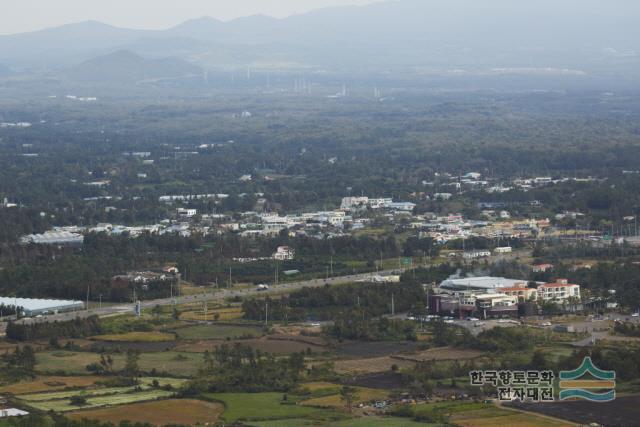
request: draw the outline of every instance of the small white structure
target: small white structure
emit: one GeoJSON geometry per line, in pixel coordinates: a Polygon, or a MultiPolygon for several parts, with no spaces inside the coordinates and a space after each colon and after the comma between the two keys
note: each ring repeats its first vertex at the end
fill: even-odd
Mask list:
{"type": "Polygon", "coordinates": [[[275,260],[282,260],[280,261],[289,260],[293,260],[295,256],[295,250],[287,246],[280,246],[272,256],[275,260]]]}
{"type": "Polygon", "coordinates": [[[473,259],[484,258],[492,256],[490,251],[471,251],[469,252],[464,252],[463,254],[463,258],[468,260],[473,259]]]}
{"type": "Polygon", "coordinates": [[[197,214],[197,210],[196,209],[178,208],[177,211],[178,216],[185,218],[189,218],[193,217],[197,214]]]}
{"type": "Polygon", "coordinates": [[[367,206],[369,202],[369,198],[365,196],[361,197],[343,197],[341,204],[341,209],[350,209],[359,207],[363,207],[367,206]]]}
{"type": "Polygon", "coordinates": [[[445,201],[451,199],[453,195],[450,193],[435,193],[434,195],[434,199],[437,200],[445,201]]]}
{"type": "Polygon", "coordinates": [[[498,247],[494,249],[494,252],[497,254],[503,254],[512,253],[512,247],[498,247]]]}
{"type": "Polygon", "coordinates": [[[0,409],[0,418],[3,418],[30,415],[28,414],[30,413],[16,408],[2,408],[4,409],[0,409]]]}

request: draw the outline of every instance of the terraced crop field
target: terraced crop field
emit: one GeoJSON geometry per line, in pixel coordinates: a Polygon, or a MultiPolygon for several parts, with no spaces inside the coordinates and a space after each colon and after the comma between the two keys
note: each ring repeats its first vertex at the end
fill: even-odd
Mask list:
{"type": "MultiPolygon", "coordinates": [[[[310,406],[328,408],[345,408],[345,403],[341,400],[340,395],[337,393],[331,395],[309,399],[299,403],[304,406],[310,406]]],[[[389,394],[387,391],[367,388],[357,387],[357,397],[354,401],[354,403],[363,403],[372,401],[383,400],[387,398],[389,394]]]]}
{"type": "MultiPolygon", "coordinates": [[[[166,372],[172,375],[180,377],[189,377],[195,375],[203,363],[201,355],[194,353],[182,353],[169,351],[159,352],[142,353],[138,363],[141,370],[145,372],[150,372],[154,369],[160,373],[166,372]]],[[[75,375],[87,373],[86,366],[99,361],[99,355],[95,353],[62,351],[37,353],[37,360],[36,371],[46,373],[63,373],[69,375],[75,375]]],[[[124,368],[124,355],[114,355],[114,368],[118,370],[124,368]]]]}
{"type": "Polygon", "coordinates": [[[175,332],[180,339],[191,340],[221,340],[229,338],[232,339],[242,337],[258,337],[263,335],[263,331],[262,327],[250,325],[236,325],[214,324],[202,324],[176,329],[175,332]]]}
{"type": "Polygon", "coordinates": [[[22,394],[15,397],[32,407],[43,410],[52,410],[62,412],[76,410],[80,408],[89,408],[155,399],[172,395],[173,391],[153,389],[152,384],[155,379],[160,387],[169,385],[175,390],[189,380],[182,379],[145,377],[141,379],[138,386],[90,388],[78,390],[70,390],[34,393],[22,394]],[[82,406],[72,405],[70,399],[74,396],[82,396],[87,400],[87,404],[82,406]]]}
{"type": "Polygon", "coordinates": [[[161,342],[172,341],[176,338],[174,334],[155,331],[151,331],[149,332],[131,332],[120,334],[111,334],[95,336],[91,339],[98,340],[116,342],[161,342]]]}
{"type": "Polygon", "coordinates": [[[219,393],[207,394],[206,397],[224,403],[225,410],[222,416],[226,422],[231,423],[240,420],[266,420],[296,418],[301,418],[322,412],[321,409],[308,407],[292,404],[282,404],[283,393],[267,392],[269,393],[219,393]]]}
{"type": "Polygon", "coordinates": [[[107,408],[74,412],[66,416],[74,420],[79,420],[84,418],[117,424],[126,420],[133,422],[148,423],[155,425],[175,424],[180,425],[203,425],[216,423],[225,408],[222,404],[189,399],[170,399],[166,400],[130,404],[107,408]]]}
{"type": "Polygon", "coordinates": [[[92,385],[101,380],[105,380],[105,377],[85,375],[87,376],[41,376],[32,381],[27,381],[0,387],[0,393],[23,394],[27,393],[48,392],[64,389],[68,387],[87,387],[92,385]]]}
{"type": "Polygon", "coordinates": [[[69,399],[51,400],[40,402],[28,402],[29,406],[44,411],[66,412],[81,409],[97,408],[105,406],[112,406],[159,399],[173,396],[174,392],[161,390],[150,390],[141,392],[127,393],[119,393],[105,396],[87,397],[87,402],[84,406],[72,405],[69,399]]]}

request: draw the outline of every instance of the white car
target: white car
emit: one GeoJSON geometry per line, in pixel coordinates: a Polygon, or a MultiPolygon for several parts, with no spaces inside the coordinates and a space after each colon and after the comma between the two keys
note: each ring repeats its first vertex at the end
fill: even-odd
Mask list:
{"type": "Polygon", "coordinates": [[[639,317],[640,315],[640,313],[637,312],[630,315],[633,317],[639,317]]]}

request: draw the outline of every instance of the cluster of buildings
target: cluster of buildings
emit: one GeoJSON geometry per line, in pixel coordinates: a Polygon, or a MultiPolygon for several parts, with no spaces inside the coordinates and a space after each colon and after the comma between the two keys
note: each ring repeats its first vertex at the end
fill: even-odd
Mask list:
{"type": "Polygon", "coordinates": [[[129,272],[125,274],[112,277],[111,281],[112,287],[122,287],[139,286],[144,290],[148,289],[149,285],[155,283],[162,283],[168,286],[178,284],[181,278],[178,268],[174,266],[167,266],[160,270],[137,271],[129,272]]]}
{"type": "Polygon", "coordinates": [[[559,279],[552,283],[542,283],[496,277],[471,277],[463,278],[453,277],[444,281],[434,289],[429,299],[429,311],[434,314],[457,314],[461,317],[513,317],[537,313],[537,304],[549,302],[564,306],[571,310],[577,309],[581,302],[580,286],[576,284],[571,284],[565,279],[559,279]]]}
{"type": "MultiPolygon", "coordinates": [[[[604,179],[589,177],[584,178],[568,177],[557,177],[543,176],[522,178],[518,178],[504,182],[494,179],[483,177],[481,173],[475,172],[470,172],[459,176],[446,173],[436,173],[435,176],[438,182],[423,181],[423,185],[437,187],[441,189],[458,192],[469,190],[476,191],[480,190],[490,194],[507,192],[513,190],[527,191],[536,188],[568,182],[582,182],[586,183],[590,182],[603,181],[604,179]]],[[[451,193],[434,193],[433,200],[442,199],[440,196],[449,194],[451,193]]]]}
{"type": "Polygon", "coordinates": [[[390,211],[408,212],[412,212],[416,206],[416,204],[409,202],[393,202],[393,199],[389,198],[371,198],[364,196],[359,197],[344,197],[342,200],[340,209],[344,211],[356,212],[365,209],[382,209],[390,211]]]}
{"type": "Polygon", "coordinates": [[[474,237],[482,237],[490,239],[526,238],[537,232],[543,231],[550,227],[550,221],[546,219],[536,219],[517,221],[469,220],[458,214],[439,216],[432,213],[424,213],[426,214],[413,216],[409,227],[418,230],[420,238],[430,237],[435,241],[442,244],[452,240],[467,239],[474,237]]]}

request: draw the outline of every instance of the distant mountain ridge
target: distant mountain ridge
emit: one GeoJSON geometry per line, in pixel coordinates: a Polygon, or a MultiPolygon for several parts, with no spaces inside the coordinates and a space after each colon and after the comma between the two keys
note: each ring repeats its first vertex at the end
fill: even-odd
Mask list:
{"type": "Polygon", "coordinates": [[[68,70],[64,76],[75,81],[86,82],[134,83],[146,80],[176,78],[202,73],[201,69],[180,59],[173,58],[151,59],[144,58],[130,51],[123,50],[88,60],[68,70]]]}
{"type": "Polygon", "coordinates": [[[0,62],[13,67],[42,67],[64,68],[79,64],[91,58],[122,50],[130,50],[144,57],[174,57],[206,67],[222,67],[264,64],[275,66],[282,63],[297,64],[305,67],[393,69],[454,69],[462,67],[497,68],[545,68],[602,70],[614,72],[636,66],[640,50],[640,3],[621,0],[537,0],[533,2],[506,0],[397,0],[366,5],[329,8],[281,19],[258,15],[225,22],[207,17],[190,20],[166,30],[140,30],[119,28],[98,22],[90,21],[34,32],[0,37],[0,62]],[[624,51],[624,55],[611,54],[624,51]]]}

